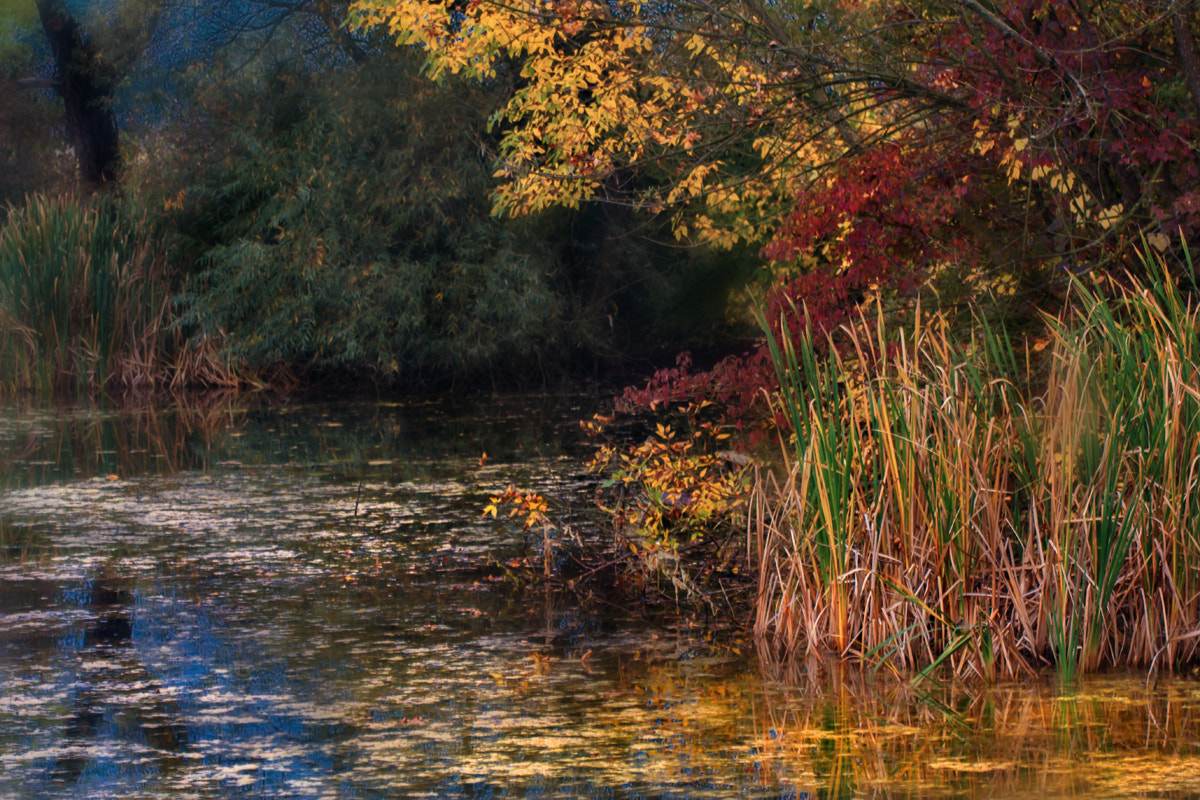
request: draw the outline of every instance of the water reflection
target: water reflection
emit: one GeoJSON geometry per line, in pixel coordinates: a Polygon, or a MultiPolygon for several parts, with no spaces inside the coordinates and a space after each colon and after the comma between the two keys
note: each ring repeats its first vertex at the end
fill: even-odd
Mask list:
{"type": "Polygon", "coordinates": [[[740,653],[706,646],[702,629],[665,629],[578,607],[572,598],[511,588],[494,565],[533,546],[509,521],[480,517],[485,498],[514,482],[572,504],[583,528],[592,487],[573,459],[579,409],[496,404],[459,420],[444,407],[340,406],[222,411],[218,423],[95,417],[60,424],[50,412],[22,412],[0,425],[25,462],[55,461],[32,478],[11,466],[0,495],[0,797],[457,797],[618,798],[667,797],[1200,797],[1200,686],[1180,678],[1151,687],[1136,679],[1110,675],[1066,696],[1049,682],[981,691],[952,686],[918,692],[894,677],[824,672],[771,678],[740,653]],[[99,443],[118,452],[166,450],[171,456],[110,464],[87,451],[99,443]]]}
{"type": "Polygon", "coordinates": [[[124,407],[111,412],[88,406],[41,407],[9,404],[0,408],[0,489],[28,487],[59,481],[87,479],[112,474],[124,476],[205,468],[207,451],[225,430],[240,423],[246,414],[232,396],[210,395],[204,401],[161,410],[153,407],[124,407]]]}
{"type": "Polygon", "coordinates": [[[161,774],[168,774],[182,766],[181,752],[187,740],[186,728],[173,700],[149,673],[132,646],[133,630],[132,612],[134,601],[132,580],[114,577],[105,565],[86,587],[84,605],[93,616],[86,623],[78,656],[79,665],[60,749],[50,770],[53,780],[60,783],[77,783],[83,778],[101,741],[111,739],[142,752],[144,759],[154,762],[161,774]]]}

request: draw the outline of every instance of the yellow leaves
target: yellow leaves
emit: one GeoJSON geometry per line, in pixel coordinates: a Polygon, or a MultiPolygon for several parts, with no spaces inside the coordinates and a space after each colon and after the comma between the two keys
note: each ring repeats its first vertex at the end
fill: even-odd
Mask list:
{"type": "Polygon", "coordinates": [[[1020,179],[1023,166],[1022,160],[1018,156],[1018,152],[1014,146],[1010,145],[1003,154],[1000,160],[1000,165],[1004,170],[1007,180],[1010,185],[1020,179]]]}
{"type": "Polygon", "coordinates": [[[690,172],[674,186],[668,195],[668,202],[675,202],[683,198],[695,198],[704,193],[706,178],[719,169],[719,163],[701,163],[692,168],[690,172]]]}
{"type": "Polygon", "coordinates": [[[615,416],[609,415],[603,415],[598,413],[593,415],[592,420],[581,420],[579,424],[584,433],[590,438],[597,438],[603,431],[605,426],[613,420],[615,416]]]}
{"type": "Polygon", "coordinates": [[[500,504],[512,506],[508,516],[512,518],[523,516],[522,526],[527,529],[539,524],[548,522],[547,512],[548,506],[544,497],[534,492],[519,490],[510,485],[502,495],[491,497],[489,504],[485,506],[482,512],[482,517],[490,514],[493,518],[497,517],[500,504]]]}
{"type": "Polygon", "coordinates": [[[1051,189],[1063,193],[1069,193],[1073,191],[1075,187],[1076,179],[1074,173],[1061,174],[1058,170],[1051,171],[1049,182],[1051,189]]]}
{"type": "Polygon", "coordinates": [[[603,447],[588,465],[592,471],[609,472],[608,486],[624,485],[624,503],[610,511],[620,526],[629,526],[640,534],[638,543],[642,548],[673,547],[682,542],[692,540],[717,524],[732,522],[743,506],[747,483],[747,473],[728,457],[728,452],[716,452],[715,444],[730,437],[729,431],[709,421],[692,428],[690,435],[682,436],[673,426],[658,422],[655,430],[656,436],[622,452],[610,447],[603,447]]]}
{"type": "Polygon", "coordinates": [[[446,73],[485,77],[493,76],[495,61],[503,55],[519,56],[544,54],[552,50],[558,27],[542,24],[536,15],[520,13],[496,4],[483,3],[475,4],[469,24],[451,17],[451,4],[409,0],[358,0],[350,5],[351,26],[360,29],[385,27],[398,45],[420,45],[426,50],[428,71],[434,79],[446,73]]]}
{"type": "Polygon", "coordinates": [[[976,153],[980,155],[985,155],[993,149],[997,143],[995,137],[989,134],[985,126],[980,121],[976,120],[975,142],[973,144],[973,148],[976,153]]]}
{"type": "Polygon", "coordinates": [[[1165,251],[1170,245],[1170,238],[1160,231],[1149,234],[1145,237],[1148,244],[1160,252],[1165,251]]]}
{"type": "Polygon", "coordinates": [[[709,51],[709,45],[706,39],[702,38],[698,33],[691,35],[686,41],[685,45],[686,49],[694,55],[700,55],[709,51]]]}
{"type": "Polygon", "coordinates": [[[1120,203],[1100,210],[1097,215],[1097,221],[1103,230],[1107,230],[1122,220],[1124,213],[1124,205],[1120,203]]]}
{"type": "Polygon", "coordinates": [[[483,78],[494,74],[499,59],[516,59],[521,65],[522,84],[492,123],[503,131],[496,177],[504,182],[494,194],[494,211],[514,215],[533,213],[554,205],[573,207],[594,197],[618,169],[651,165],[671,187],[644,200],[645,207],[688,209],[677,218],[676,236],[724,246],[764,237],[779,222],[779,199],[793,196],[818,137],[771,118],[771,108],[795,102],[795,91],[761,59],[748,59],[740,49],[723,46],[723,33],[701,27],[671,37],[662,27],[639,24],[640,2],[622,2],[618,20],[612,4],[598,0],[535,0],[528,5],[472,0],[463,18],[451,19],[451,4],[421,0],[354,0],[350,7],[353,27],[386,27],[398,44],[421,46],[432,78],[451,73],[483,78]],[[764,161],[753,181],[728,175],[727,165],[708,154],[706,145],[729,140],[730,131],[762,129],[753,145],[764,161]]]}
{"type": "Polygon", "coordinates": [[[1039,181],[1053,193],[1066,200],[1066,206],[1077,221],[1096,224],[1103,230],[1109,230],[1125,221],[1126,210],[1124,204],[1120,203],[1109,206],[1103,206],[1094,197],[1082,180],[1072,171],[1057,164],[1039,164],[1032,167],[1028,172],[1030,180],[1039,181]]]}

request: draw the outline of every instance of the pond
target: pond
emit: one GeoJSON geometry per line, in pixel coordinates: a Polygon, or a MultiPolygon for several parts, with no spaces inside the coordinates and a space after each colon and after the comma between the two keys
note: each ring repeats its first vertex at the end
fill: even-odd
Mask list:
{"type": "Polygon", "coordinates": [[[506,581],[502,566],[538,547],[513,521],[481,516],[488,497],[515,483],[553,497],[574,529],[599,536],[578,422],[595,411],[591,401],[562,396],[460,402],[221,405],[114,413],[78,408],[5,408],[0,415],[0,798],[409,798],[1200,797],[1200,683],[1186,676],[1149,683],[1139,675],[1104,675],[1065,692],[1047,680],[988,688],[909,684],[884,674],[776,675],[733,647],[709,641],[703,626],[654,624],[616,608],[583,609],[573,599],[506,581]]]}

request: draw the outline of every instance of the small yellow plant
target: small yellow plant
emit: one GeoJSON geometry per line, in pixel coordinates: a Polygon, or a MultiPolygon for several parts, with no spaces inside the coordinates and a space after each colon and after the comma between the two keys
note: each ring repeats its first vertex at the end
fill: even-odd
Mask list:
{"type": "Polygon", "coordinates": [[[621,450],[611,445],[602,445],[588,465],[593,472],[609,472],[605,487],[620,489],[615,504],[603,509],[611,514],[619,528],[633,528],[645,544],[667,545],[672,548],[694,541],[718,525],[732,521],[743,507],[749,487],[747,468],[738,464],[745,461],[715,448],[731,435],[716,423],[696,423],[690,434],[678,432],[672,425],[657,423],[655,434],[641,444],[621,450]]]}
{"type": "Polygon", "coordinates": [[[529,529],[537,525],[548,523],[548,518],[546,512],[548,507],[545,498],[541,495],[531,491],[520,490],[510,485],[502,495],[490,497],[490,502],[483,510],[484,515],[490,514],[493,518],[497,517],[500,505],[512,506],[509,512],[509,518],[523,517],[522,524],[524,529],[529,529]]]}

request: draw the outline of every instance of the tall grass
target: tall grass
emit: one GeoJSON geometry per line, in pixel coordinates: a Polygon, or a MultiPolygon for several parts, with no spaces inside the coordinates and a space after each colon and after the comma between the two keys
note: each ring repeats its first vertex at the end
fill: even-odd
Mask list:
{"type": "Polygon", "coordinates": [[[90,205],[70,197],[31,196],[22,207],[11,208],[0,234],[0,394],[32,393],[42,395],[99,393],[120,394],[151,391],[166,384],[180,385],[204,370],[213,371],[213,361],[195,348],[184,348],[167,329],[169,288],[164,256],[138,224],[125,220],[113,203],[90,205]]]}
{"type": "Polygon", "coordinates": [[[784,478],[760,483],[756,505],[760,584],[755,632],[783,659],[829,654],[923,675],[941,666],[986,678],[1023,674],[1053,663],[1064,679],[1108,665],[1170,666],[1197,660],[1200,644],[1200,331],[1196,308],[1163,273],[1153,271],[1149,281],[1075,287],[1076,313],[1051,322],[1046,354],[1049,376],[1038,391],[1029,390],[1032,352],[1015,353],[1004,333],[982,324],[971,341],[955,343],[942,316],[918,313],[913,331],[893,335],[881,317],[848,332],[849,344],[819,360],[809,338],[784,336],[769,342],[781,386],[779,401],[791,427],[784,478]]]}

